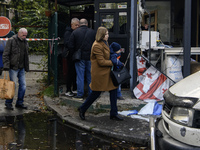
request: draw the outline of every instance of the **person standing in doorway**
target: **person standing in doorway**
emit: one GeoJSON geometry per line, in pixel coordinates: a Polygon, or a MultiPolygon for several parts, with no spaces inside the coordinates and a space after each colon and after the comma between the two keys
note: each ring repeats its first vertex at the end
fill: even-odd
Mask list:
{"type": "Polygon", "coordinates": [[[84,18],[80,20],[80,27],[74,31],[72,33],[70,37],[69,44],[70,53],[74,53],[76,51],[80,48],[81,48],[81,60],[75,62],[75,67],[77,75],[76,84],[77,82],[77,95],[73,97],[73,99],[78,100],[83,100],[84,94],[84,82],[86,77],[86,79],[88,90],[88,94],[91,93],[91,89],[90,89],[89,85],[91,81],[91,76],[90,72],[91,68],[90,56],[91,50],[92,45],[95,39],[96,32],[92,29],[88,28],[88,21],[84,18]]]}
{"type": "MultiPolygon", "coordinates": [[[[26,39],[28,32],[26,28],[20,28],[17,34],[13,36],[7,41],[5,49],[3,53],[3,63],[4,71],[9,71],[10,80],[15,82],[15,88],[17,84],[17,79],[19,84],[18,93],[18,97],[16,103],[16,108],[25,109],[28,107],[23,104],[24,100],[24,96],[25,94],[26,88],[25,71],[29,72],[29,64],[28,51],[29,47],[28,43],[26,39]]],[[[13,99],[7,99],[5,102],[6,109],[13,110],[13,106],[12,105],[13,99]]]]}
{"type": "Polygon", "coordinates": [[[104,27],[99,27],[97,31],[96,38],[95,42],[93,44],[90,57],[91,59],[91,83],[90,85],[92,92],[87,98],[83,104],[78,108],[79,113],[79,117],[83,120],[85,120],[85,113],[87,110],[92,104],[100,95],[102,91],[109,91],[110,95],[110,103],[111,107],[110,114],[110,119],[120,121],[124,120],[118,115],[117,100],[117,88],[119,87],[114,86],[110,75],[111,69],[112,65],[113,67],[113,63],[110,57],[110,51],[109,47],[108,42],[107,43],[109,37],[108,30],[104,27]]]}
{"type": "MultiPolygon", "coordinates": [[[[69,44],[69,40],[71,33],[79,27],[79,19],[77,18],[72,18],[71,21],[71,27],[67,27],[65,31],[64,38],[64,46],[65,46],[64,50],[67,51],[68,51],[67,62],[67,72],[66,87],[66,91],[65,95],[68,96],[72,97],[73,96],[77,93],[76,90],[77,90],[76,79],[76,75],[75,64],[72,60],[72,55],[69,51],[68,44],[69,44]]],[[[66,51],[65,53],[67,53],[66,51]]]]}

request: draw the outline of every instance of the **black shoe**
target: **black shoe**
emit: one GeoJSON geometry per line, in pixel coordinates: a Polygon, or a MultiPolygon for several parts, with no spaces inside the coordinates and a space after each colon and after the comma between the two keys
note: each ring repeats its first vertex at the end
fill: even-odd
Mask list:
{"type": "Polygon", "coordinates": [[[114,116],[110,116],[111,121],[112,120],[122,121],[125,120],[118,115],[114,116]]]}
{"type": "Polygon", "coordinates": [[[83,120],[85,120],[85,112],[83,112],[80,108],[80,106],[78,109],[79,113],[79,117],[83,120]]]}
{"type": "Polygon", "coordinates": [[[5,106],[5,109],[10,110],[14,110],[13,106],[11,105],[13,104],[5,104],[6,108],[5,106]]]}
{"type": "Polygon", "coordinates": [[[22,109],[27,109],[27,106],[24,106],[24,104],[18,105],[16,103],[15,107],[22,109]]]}

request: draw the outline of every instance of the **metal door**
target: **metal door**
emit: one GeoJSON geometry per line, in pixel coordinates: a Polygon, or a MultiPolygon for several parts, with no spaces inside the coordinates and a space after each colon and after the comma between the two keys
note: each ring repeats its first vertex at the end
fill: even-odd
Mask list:
{"type": "MultiPolygon", "coordinates": [[[[110,45],[112,42],[116,42],[120,44],[122,48],[125,48],[125,53],[122,54],[121,57],[122,56],[120,60],[123,62],[125,62],[130,50],[129,48],[130,30],[130,1],[128,0],[96,0],[95,3],[95,22],[94,20],[95,26],[95,30],[97,30],[99,26],[103,26],[107,28],[109,32],[109,39],[108,41],[110,45]]],[[[129,63],[127,63],[127,67],[129,70],[129,63]]]]}

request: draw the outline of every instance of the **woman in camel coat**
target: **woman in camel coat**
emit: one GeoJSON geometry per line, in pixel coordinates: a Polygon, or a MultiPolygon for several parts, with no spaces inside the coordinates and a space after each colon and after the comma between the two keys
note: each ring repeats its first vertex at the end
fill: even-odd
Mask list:
{"type": "Polygon", "coordinates": [[[96,34],[96,39],[92,47],[90,59],[91,61],[91,82],[90,87],[92,91],[92,92],[87,98],[83,104],[78,108],[79,112],[79,115],[82,120],[85,120],[85,113],[87,110],[92,104],[100,95],[102,91],[109,91],[110,93],[110,102],[111,108],[110,115],[110,119],[116,120],[120,121],[123,120],[119,115],[118,117],[117,100],[117,88],[119,87],[115,87],[113,84],[110,76],[111,68],[113,65],[112,61],[110,59],[110,51],[109,46],[107,41],[109,36],[108,34],[108,30],[104,27],[99,27],[96,34]]]}

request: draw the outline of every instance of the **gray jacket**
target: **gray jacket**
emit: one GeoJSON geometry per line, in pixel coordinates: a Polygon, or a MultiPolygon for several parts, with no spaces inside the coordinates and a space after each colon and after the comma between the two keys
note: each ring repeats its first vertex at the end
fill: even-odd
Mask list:
{"type": "MultiPolygon", "coordinates": [[[[19,69],[20,50],[19,41],[18,36],[17,38],[17,34],[13,36],[7,41],[5,49],[3,53],[3,64],[5,69],[11,69],[15,70],[19,69]]],[[[29,46],[27,41],[25,39],[26,48],[25,53],[25,57],[24,61],[25,59],[24,65],[25,71],[29,72],[29,63],[28,52],[29,46]]]]}

